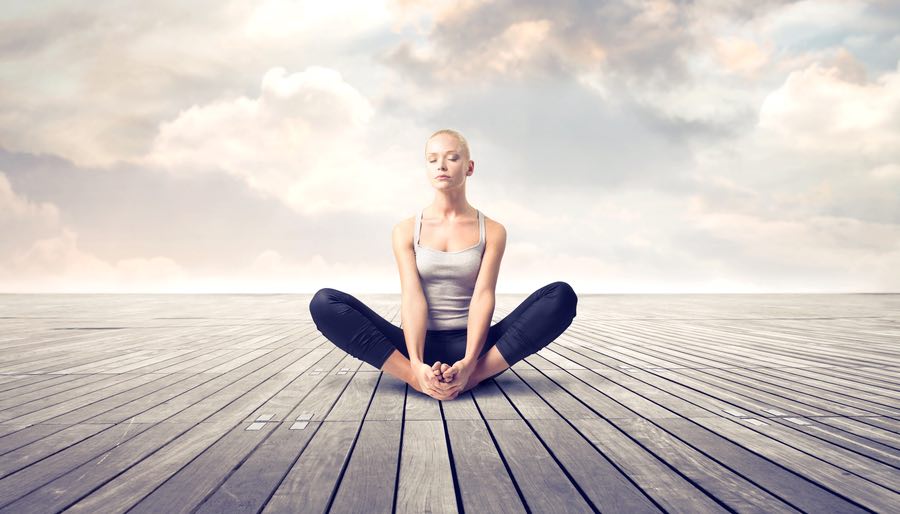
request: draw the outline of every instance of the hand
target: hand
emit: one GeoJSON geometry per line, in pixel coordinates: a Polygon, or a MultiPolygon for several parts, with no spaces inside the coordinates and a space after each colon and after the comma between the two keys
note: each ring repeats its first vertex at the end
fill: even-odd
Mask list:
{"type": "Polygon", "coordinates": [[[444,391],[438,388],[439,381],[438,376],[441,376],[441,366],[439,362],[432,367],[424,363],[412,364],[413,374],[418,385],[418,390],[438,400],[449,400],[455,398],[457,393],[444,391]]]}
{"type": "Polygon", "coordinates": [[[447,393],[452,392],[458,395],[466,389],[466,386],[475,368],[474,364],[460,359],[448,368],[444,368],[442,374],[442,383],[437,384],[437,388],[447,393]]]}

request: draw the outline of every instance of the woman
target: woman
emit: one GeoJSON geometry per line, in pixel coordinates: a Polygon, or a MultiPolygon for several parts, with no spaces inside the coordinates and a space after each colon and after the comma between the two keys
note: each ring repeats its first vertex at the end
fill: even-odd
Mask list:
{"type": "Polygon", "coordinates": [[[435,191],[434,201],[420,213],[397,224],[392,230],[393,249],[401,281],[401,328],[393,325],[350,294],[330,288],[322,288],[312,298],[309,309],[319,331],[342,350],[404,381],[416,390],[439,400],[451,400],[486,379],[495,377],[523,358],[536,352],[560,335],[571,323],[576,314],[577,296],[566,282],[554,282],[535,291],[499,323],[490,325],[495,305],[495,289],[506,241],[506,231],[503,225],[485,216],[466,201],[466,181],[475,171],[466,139],[456,131],[445,129],[434,133],[426,142],[427,177],[435,191]]]}

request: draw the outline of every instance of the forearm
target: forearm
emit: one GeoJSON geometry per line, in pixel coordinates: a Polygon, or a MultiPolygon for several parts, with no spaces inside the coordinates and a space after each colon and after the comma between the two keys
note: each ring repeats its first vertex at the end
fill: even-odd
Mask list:
{"type": "Polygon", "coordinates": [[[495,306],[495,295],[491,292],[488,293],[474,294],[470,303],[468,318],[467,339],[466,352],[463,360],[469,363],[475,363],[486,341],[491,320],[495,306]]]}
{"type": "Polygon", "coordinates": [[[401,313],[403,331],[410,362],[413,365],[422,363],[427,325],[427,304],[423,295],[409,295],[402,298],[401,313]]]}

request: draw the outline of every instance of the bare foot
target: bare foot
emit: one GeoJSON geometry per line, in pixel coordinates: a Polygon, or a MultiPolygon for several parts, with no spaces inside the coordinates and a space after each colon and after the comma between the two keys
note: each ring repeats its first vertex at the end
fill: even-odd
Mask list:
{"type": "Polygon", "coordinates": [[[442,368],[442,376],[445,382],[451,382],[455,379],[458,372],[457,368],[445,364],[442,368]]]}
{"type": "Polygon", "coordinates": [[[480,384],[480,382],[475,380],[470,379],[468,383],[466,385],[461,392],[466,392],[474,388],[475,387],[480,384]]]}
{"type": "Polygon", "coordinates": [[[439,360],[432,366],[432,370],[437,380],[443,382],[442,377],[442,372],[441,370],[442,366],[446,366],[446,364],[442,364],[439,360]]]}

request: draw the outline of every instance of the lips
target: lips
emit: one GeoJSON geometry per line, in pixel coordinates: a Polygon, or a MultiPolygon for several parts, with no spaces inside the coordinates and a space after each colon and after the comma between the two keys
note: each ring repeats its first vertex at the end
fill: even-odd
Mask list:
{"type": "Polygon", "coordinates": [[[441,175],[435,178],[438,178],[436,179],[446,178],[450,178],[449,176],[445,175],[441,175]]]}

